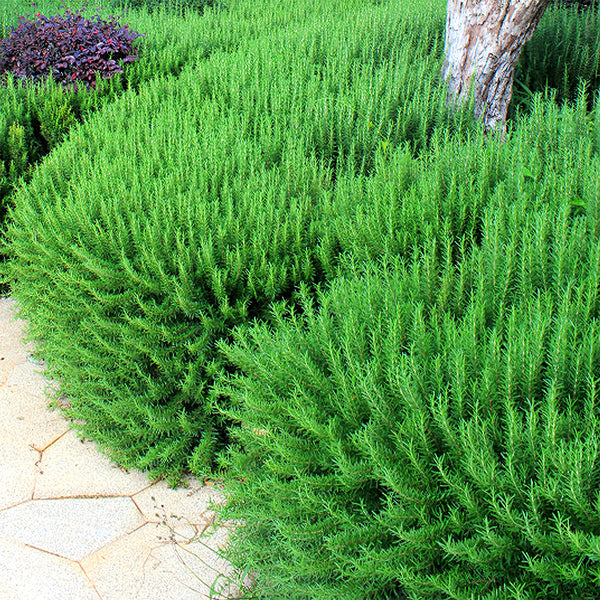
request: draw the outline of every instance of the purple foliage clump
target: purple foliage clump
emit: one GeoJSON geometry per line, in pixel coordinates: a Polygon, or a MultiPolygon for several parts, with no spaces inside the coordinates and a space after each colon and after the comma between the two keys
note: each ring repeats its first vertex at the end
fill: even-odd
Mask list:
{"type": "Polygon", "coordinates": [[[74,12],[63,6],[63,13],[52,16],[45,16],[40,13],[21,17],[17,26],[10,28],[7,37],[0,41],[0,76],[10,73],[20,80],[40,81],[52,74],[55,81],[70,87],[81,82],[89,88],[95,88],[97,73],[107,80],[117,73],[123,73],[120,63],[129,63],[138,59],[137,52],[132,43],[144,35],[131,30],[128,25],[120,26],[119,17],[110,16],[103,20],[97,12],[92,18],[86,18],[87,7],[84,3],[82,8],[74,12]]]}

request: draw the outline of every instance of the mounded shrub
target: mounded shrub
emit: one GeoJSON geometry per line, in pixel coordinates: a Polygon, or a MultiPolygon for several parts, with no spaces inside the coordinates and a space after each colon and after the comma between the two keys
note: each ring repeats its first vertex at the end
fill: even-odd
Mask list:
{"type": "Polygon", "coordinates": [[[364,235],[347,235],[347,257],[338,276],[317,295],[304,289],[300,305],[276,304],[268,321],[238,328],[232,343],[219,342],[220,349],[236,371],[217,385],[223,413],[239,426],[231,431],[237,443],[223,460],[230,469],[226,483],[229,501],[222,514],[237,523],[227,557],[239,568],[254,574],[256,585],[249,598],[353,600],[357,598],[574,600],[599,597],[600,555],[600,444],[597,382],[600,374],[599,300],[600,278],[600,209],[598,187],[600,119],[587,117],[585,97],[574,109],[536,101],[532,115],[512,131],[503,145],[447,140],[403,193],[393,196],[393,185],[407,170],[406,161],[393,157],[354,198],[361,207],[339,224],[364,235]],[[476,217],[461,231],[458,207],[440,203],[448,194],[458,196],[476,217]],[[403,226],[416,242],[400,252],[403,226]],[[479,195],[487,180],[488,194],[479,195]]]}
{"type": "MultiPolygon", "coordinates": [[[[425,250],[406,266],[400,264],[337,281],[316,306],[306,298],[302,317],[275,312],[276,331],[265,325],[238,336],[236,346],[224,349],[227,358],[246,373],[221,391],[236,402],[239,412],[226,411],[242,424],[237,436],[242,448],[232,459],[239,483],[230,483],[227,517],[241,520],[229,556],[238,566],[257,574],[256,598],[387,598],[595,598],[598,593],[600,520],[597,515],[599,467],[597,380],[600,367],[596,300],[597,271],[583,280],[573,275],[565,288],[505,301],[505,311],[487,322],[483,286],[493,280],[491,271],[478,278],[472,269],[482,270],[494,251],[488,248],[456,266],[475,283],[459,317],[444,305],[459,285],[455,277],[434,261],[432,249],[425,250]],[[441,275],[431,279],[421,276],[428,267],[441,275]],[[432,306],[422,290],[436,295],[432,306]]],[[[581,235],[577,247],[590,262],[600,259],[599,246],[581,247],[581,235]]],[[[568,257],[579,268],[578,255],[568,257]]]]}
{"type": "MultiPolygon", "coordinates": [[[[299,283],[313,286],[337,275],[340,254],[347,251],[361,260],[412,252],[413,247],[442,234],[478,239],[480,215],[501,182],[512,193],[543,197],[552,189],[531,185],[540,170],[539,155],[561,160],[554,147],[578,149],[564,156],[586,164],[580,144],[588,140],[589,124],[581,132],[579,117],[550,135],[546,119],[522,146],[500,159],[465,115],[450,116],[439,76],[443,36],[443,10],[419,16],[393,4],[373,6],[360,1],[340,6],[327,0],[272,4],[260,21],[254,2],[239,3],[236,24],[250,35],[231,46],[229,37],[218,38],[224,45],[181,72],[178,79],[158,78],[135,93],[130,90],[71,134],[17,194],[7,239],[11,262],[4,267],[42,353],[71,404],[70,415],[119,462],[175,478],[187,469],[203,475],[212,467],[213,453],[226,440],[226,423],[214,416],[212,384],[217,373],[229,368],[215,346],[235,326],[255,318],[268,318],[271,302],[294,299],[299,283]],[[473,135],[474,145],[459,141],[473,135]]],[[[578,186],[566,187],[564,197],[579,203],[578,186]]]]}
{"type": "MultiPolygon", "coordinates": [[[[41,341],[41,350],[71,403],[71,415],[85,420],[84,433],[100,442],[118,462],[176,478],[186,468],[208,474],[220,432],[213,419],[208,387],[220,362],[214,344],[230,327],[263,312],[270,301],[290,295],[299,282],[314,277],[313,248],[317,245],[319,228],[318,209],[321,202],[311,190],[320,172],[317,164],[307,162],[292,181],[283,170],[260,169],[260,147],[230,134],[219,150],[213,139],[196,135],[201,123],[207,122],[220,139],[227,129],[236,129],[235,120],[205,105],[190,87],[166,81],[147,86],[145,94],[128,96],[103,112],[105,127],[80,129],[46,161],[26,190],[18,192],[9,230],[13,291],[30,319],[32,335],[41,341]],[[144,120],[131,121],[132,112],[144,115],[144,120]]],[[[293,161],[293,151],[282,160],[293,161]]]]}
{"type": "Polygon", "coordinates": [[[211,387],[215,374],[226,367],[215,345],[237,324],[266,315],[272,301],[293,298],[299,283],[316,284],[335,271],[340,247],[332,233],[335,181],[344,172],[368,171],[384,132],[424,143],[437,118],[451,122],[438,79],[410,76],[397,53],[422,52],[425,74],[438,67],[438,47],[427,56],[439,28],[415,28],[400,21],[398,9],[364,6],[332,8],[329,2],[314,2],[331,8],[329,14],[301,7],[305,24],[297,25],[299,8],[295,2],[276,18],[289,20],[294,26],[245,43],[237,52],[219,52],[173,79],[155,80],[135,94],[129,91],[71,134],[69,140],[49,155],[28,186],[18,190],[7,236],[10,260],[5,269],[44,357],[71,403],[70,416],[84,421],[83,434],[99,441],[118,462],[175,478],[187,469],[205,475],[226,435],[224,424],[214,417],[211,387]],[[427,100],[403,93],[400,106],[384,76],[433,98],[431,111],[420,121],[416,105],[427,100]],[[373,74],[381,79],[379,100],[371,105],[368,117],[357,115],[358,102],[370,87],[373,74]],[[361,43],[374,21],[386,26],[377,45],[363,47],[361,43]],[[395,128],[395,113],[402,108],[411,118],[409,129],[395,128]],[[312,39],[310,60],[298,50],[312,39]],[[365,64],[362,72],[353,67],[359,59],[365,64]],[[407,41],[398,48],[393,42],[399,38],[407,41]]]}

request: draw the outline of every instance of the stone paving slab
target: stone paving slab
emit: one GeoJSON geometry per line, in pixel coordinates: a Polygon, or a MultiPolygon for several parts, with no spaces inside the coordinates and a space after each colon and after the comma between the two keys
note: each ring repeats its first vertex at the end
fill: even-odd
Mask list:
{"type": "Polygon", "coordinates": [[[134,495],[133,500],[141,511],[148,522],[159,522],[166,521],[174,524],[184,515],[187,522],[202,525],[214,520],[214,513],[211,509],[211,504],[221,504],[224,500],[224,496],[217,486],[200,485],[190,477],[186,482],[188,488],[173,489],[164,481],[160,481],[151,487],[134,495]]]}
{"type": "Polygon", "coordinates": [[[25,321],[21,319],[15,318],[15,303],[10,298],[4,297],[0,297],[0,322],[2,322],[2,328],[0,328],[0,373],[1,371],[3,362],[7,360],[6,364],[17,363],[24,359],[27,354],[27,349],[25,344],[21,342],[22,333],[25,321]],[[19,339],[20,343],[17,345],[13,344],[15,339],[19,339]]]}
{"type": "MultiPolygon", "coordinates": [[[[176,600],[196,600],[209,597],[212,585],[223,593],[213,595],[214,600],[235,596],[227,578],[219,575],[230,571],[229,565],[218,556],[219,546],[225,542],[225,532],[221,528],[212,535],[190,542],[180,535],[177,543],[169,539],[170,529],[159,524],[149,523],[132,534],[119,539],[114,543],[81,562],[82,567],[104,600],[176,600]],[[129,573],[126,579],[120,573],[129,573]]],[[[197,530],[188,527],[188,538],[197,534],[197,530]]]]}
{"type": "Polygon", "coordinates": [[[70,561],[29,547],[16,541],[0,538],[0,600],[102,600],[85,574],[79,564],[70,561]]]}
{"type": "Polygon", "coordinates": [[[0,536],[20,541],[30,546],[76,561],[80,560],[92,554],[117,538],[133,531],[144,524],[144,519],[132,500],[126,497],[112,498],[74,498],[39,500],[30,501],[0,512],[0,536]]]}
{"type": "Polygon", "coordinates": [[[69,424],[58,410],[51,410],[47,408],[48,401],[41,396],[35,395],[22,388],[11,389],[6,386],[0,386],[0,429],[4,430],[40,451],[44,450],[69,430],[69,424]]]}
{"type": "Polygon", "coordinates": [[[8,354],[7,349],[0,348],[0,388],[4,386],[9,376],[17,364],[14,359],[10,360],[4,354],[8,354]]]}
{"type": "Polygon", "coordinates": [[[98,451],[96,443],[80,439],[72,429],[44,451],[40,465],[41,471],[36,481],[34,498],[60,498],[76,496],[129,496],[149,487],[152,483],[144,473],[124,471],[98,451]]]}
{"type": "Polygon", "coordinates": [[[44,397],[46,388],[48,387],[48,381],[41,372],[41,367],[32,362],[33,358],[28,352],[25,361],[15,365],[12,370],[8,375],[4,384],[9,390],[15,388],[26,388],[30,393],[44,397]]]}
{"type": "Polygon", "coordinates": [[[38,469],[36,463],[40,458],[40,453],[31,448],[17,437],[0,428],[0,510],[19,504],[30,499],[34,490],[36,474],[38,469]]]}

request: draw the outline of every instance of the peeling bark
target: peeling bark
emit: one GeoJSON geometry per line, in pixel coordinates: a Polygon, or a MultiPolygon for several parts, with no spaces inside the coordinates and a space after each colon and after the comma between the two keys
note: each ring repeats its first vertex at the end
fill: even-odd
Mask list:
{"type": "Polygon", "coordinates": [[[446,25],[445,58],[442,75],[448,83],[449,104],[462,103],[468,96],[473,83],[476,119],[482,118],[487,131],[499,127],[504,128],[508,106],[511,99],[515,68],[518,62],[523,45],[531,38],[550,0],[448,0],[446,25]]]}

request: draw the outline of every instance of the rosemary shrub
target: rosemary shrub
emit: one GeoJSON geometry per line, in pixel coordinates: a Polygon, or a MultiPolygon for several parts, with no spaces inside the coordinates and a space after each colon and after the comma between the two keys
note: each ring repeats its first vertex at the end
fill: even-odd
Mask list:
{"type": "MultiPolygon", "coordinates": [[[[239,48],[217,50],[184,69],[178,78],[158,77],[138,90],[129,90],[94,114],[48,157],[27,186],[16,192],[5,246],[11,259],[4,268],[50,368],[71,400],[71,417],[84,421],[84,434],[99,441],[120,463],[175,478],[185,470],[209,473],[215,451],[227,440],[226,425],[214,420],[210,385],[224,363],[214,344],[237,324],[267,314],[270,302],[292,298],[299,283],[316,284],[335,272],[341,246],[334,189],[343,173],[367,176],[375,167],[376,149],[403,143],[414,150],[426,147],[437,122],[457,131],[477,128],[463,115],[453,119],[445,107],[443,88],[436,75],[441,60],[440,15],[406,19],[398,8],[363,5],[336,7],[328,0],[313,0],[264,17],[262,34],[242,40],[239,48]],[[415,72],[408,68],[409,56],[416,51],[423,59],[415,72]],[[375,79],[379,92],[369,94],[375,79]],[[283,24],[274,31],[265,25],[283,24]]],[[[259,9],[243,3],[250,22],[259,9]]]]}
{"type": "Polygon", "coordinates": [[[231,450],[221,458],[229,470],[224,516],[238,523],[227,556],[235,565],[255,574],[256,586],[246,597],[345,600],[358,598],[571,600],[598,598],[600,568],[600,450],[598,386],[600,370],[599,298],[600,280],[599,147],[589,138],[577,141],[576,127],[586,121],[584,98],[578,110],[538,104],[530,121],[513,131],[504,145],[486,146],[452,144],[427,166],[433,182],[447,176],[475,218],[468,227],[457,226],[457,206],[432,209],[437,198],[424,194],[435,189],[425,174],[406,191],[381,202],[382,193],[407,170],[401,159],[386,166],[369,183],[380,192],[362,196],[359,217],[339,222],[363,231],[364,237],[354,236],[338,274],[316,294],[302,288],[300,304],[276,303],[268,320],[238,328],[232,342],[218,345],[236,371],[218,383],[223,414],[236,423],[231,450]],[[400,207],[414,244],[404,247],[398,229],[389,227],[391,212],[400,207]],[[499,178],[482,201],[478,187],[490,176],[499,178]],[[388,241],[388,249],[376,259],[372,248],[388,241]],[[380,232],[365,246],[367,232],[380,232]]]}

